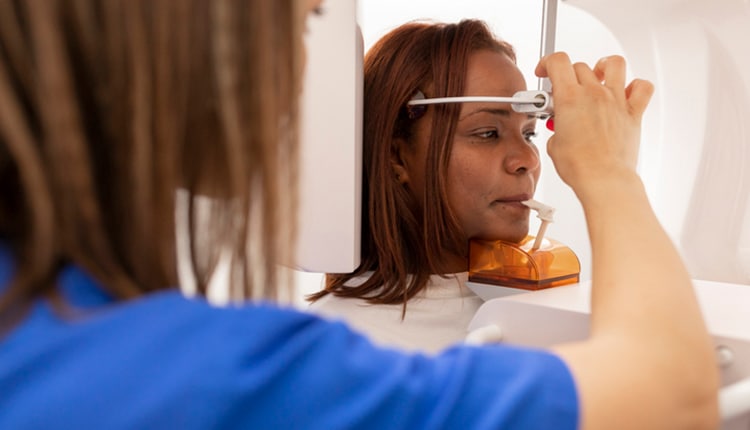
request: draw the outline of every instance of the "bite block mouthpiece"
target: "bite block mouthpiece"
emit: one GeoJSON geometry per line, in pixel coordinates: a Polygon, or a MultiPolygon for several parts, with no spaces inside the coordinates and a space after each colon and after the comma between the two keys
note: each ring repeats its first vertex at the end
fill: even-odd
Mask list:
{"type": "Polygon", "coordinates": [[[532,199],[520,202],[533,210],[537,211],[537,217],[543,221],[553,222],[553,218],[555,210],[554,208],[532,199]]]}

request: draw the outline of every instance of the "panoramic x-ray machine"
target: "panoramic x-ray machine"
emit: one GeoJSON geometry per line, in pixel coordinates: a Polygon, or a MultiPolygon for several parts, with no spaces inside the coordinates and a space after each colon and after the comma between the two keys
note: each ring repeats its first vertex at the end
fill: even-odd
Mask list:
{"type": "MultiPolygon", "coordinates": [[[[750,430],[750,129],[750,59],[745,42],[750,39],[750,3],[746,0],[709,1],[705,0],[568,0],[560,5],[581,9],[601,22],[618,40],[634,74],[654,82],[656,88],[643,129],[652,151],[641,156],[640,169],[656,213],[682,254],[694,280],[696,291],[716,349],[717,365],[721,368],[722,388],[719,394],[724,430],[750,430]]],[[[327,0],[325,21],[310,23],[307,81],[305,86],[300,200],[300,228],[297,268],[311,272],[350,272],[358,266],[360,256],[362,103],[362,39],[357,24],[357,4],[351,0],[327,0]]],[[[486,301],[467,329],[469,342],[499,342],[542,347],[586,338],[588,330],[590,282],[547,282],[542,275],[532,286],[489,281],[470,272],[470,287],[486,301]]],[[[543,9],[541,30],[542,54],[553,51],[556,32],[575,31],[557,17],[558,0],[539,0],[543,9]]],[[[553,101],[542,81],[537,92],[519,106],[550,112],[553,101]]],[[[531,241],[525,249],[511,252],[531,268],[536,250],[547,245],[531,241]]],[[[577,268],[570,260],[563,269],[577,268]]]]}

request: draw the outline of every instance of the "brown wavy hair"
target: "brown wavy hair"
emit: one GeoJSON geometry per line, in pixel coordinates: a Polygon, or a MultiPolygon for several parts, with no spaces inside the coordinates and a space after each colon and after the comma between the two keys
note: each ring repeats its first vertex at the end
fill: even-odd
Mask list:
{"type": "Polygon", "coordinates": [[[14,277],[0,298],[0,316],[5,322],[37,297],[55,295],[55,279],[61,266],[72,263],[92,274],[115,299],[128,299],[178,285],[175,230],[176,190],[180,187],[187,196],[190,257],[199,292],[203,292],[221,254],[230,251],[234,296],[273,298],[277,295],[275,263],[288,260],[294,238],[297,144],[296,127],[301,64],[302,2],[293,0],[0,0],[0,239],[15,255],[14,277]],[[195,202],[203,195],[210,202],[198,208],[195,202]]]}
{"type": "Polygon", "coordinates": [[[366,298],[368,302],[378,304],[405,303],[425,287],[431,274],[438,273],[446,251],[465,256],[467,243],[448,203],[446,191],[446,174],[460,108],[460,104],[439,104],[428,107],[434,109],[430,139],[425,166],[425,188],[421,201],[417,201],[405,186],[399,183],[393,172],[392,163],[396,149],[394,140],[399,138],[412,145],[412,128],[420,118],[412,119],[405,108],[407,102],[420,90],[428,97],[463,96],[468,59],[475,51],[488,50],[503,53],[515,62],[515,53],[512,46],[494,36],[486,24],[479,20],[465,20],[455,23],[411,22],[398,27],[381,38],[366,54],[364,66],[364,127],[363,150],[364,175],[363,182],[362,258],[360,266],[350,274],[327,274],[325,289],[308,297],[314,301],[330,293],[342,297],[366,298]],[[372,272],[366,281],[359,286],[346,285],[351,279],[372,272]]]}

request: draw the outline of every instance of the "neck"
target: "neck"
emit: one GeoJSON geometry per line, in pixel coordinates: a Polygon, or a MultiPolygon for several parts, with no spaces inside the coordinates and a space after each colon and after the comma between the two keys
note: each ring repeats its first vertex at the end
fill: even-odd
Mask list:
{"type": "Polygon", "coordinates": [[[436,268],[437,274],[446,274],[464,272],[468,271],[468,258],[465,256],[458,255],[451,253],[446,253],[442,255],[442,260],[436,268]]]}

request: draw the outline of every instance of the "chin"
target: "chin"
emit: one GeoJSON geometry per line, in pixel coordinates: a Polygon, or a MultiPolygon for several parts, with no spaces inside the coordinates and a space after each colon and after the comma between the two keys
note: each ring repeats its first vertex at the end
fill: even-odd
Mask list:
{"type": "Polygon", "coordinates": [[[517,244],[527,237],[527,234],[523,233],[525,234],[518,235],[505,239],[503,239],[504,241],[517,244]]]}
{"type": "Polygon", "coordinates": [[[475,238],[483,240],[491,240],[489,241],[501,240],[505,242],[513,243],[517,244],[527,237],[528,233],[528,229],[524,229],[523,231],[513,232],[505,232],[502,234],[483,234],[475,236],[475,238]]]}

